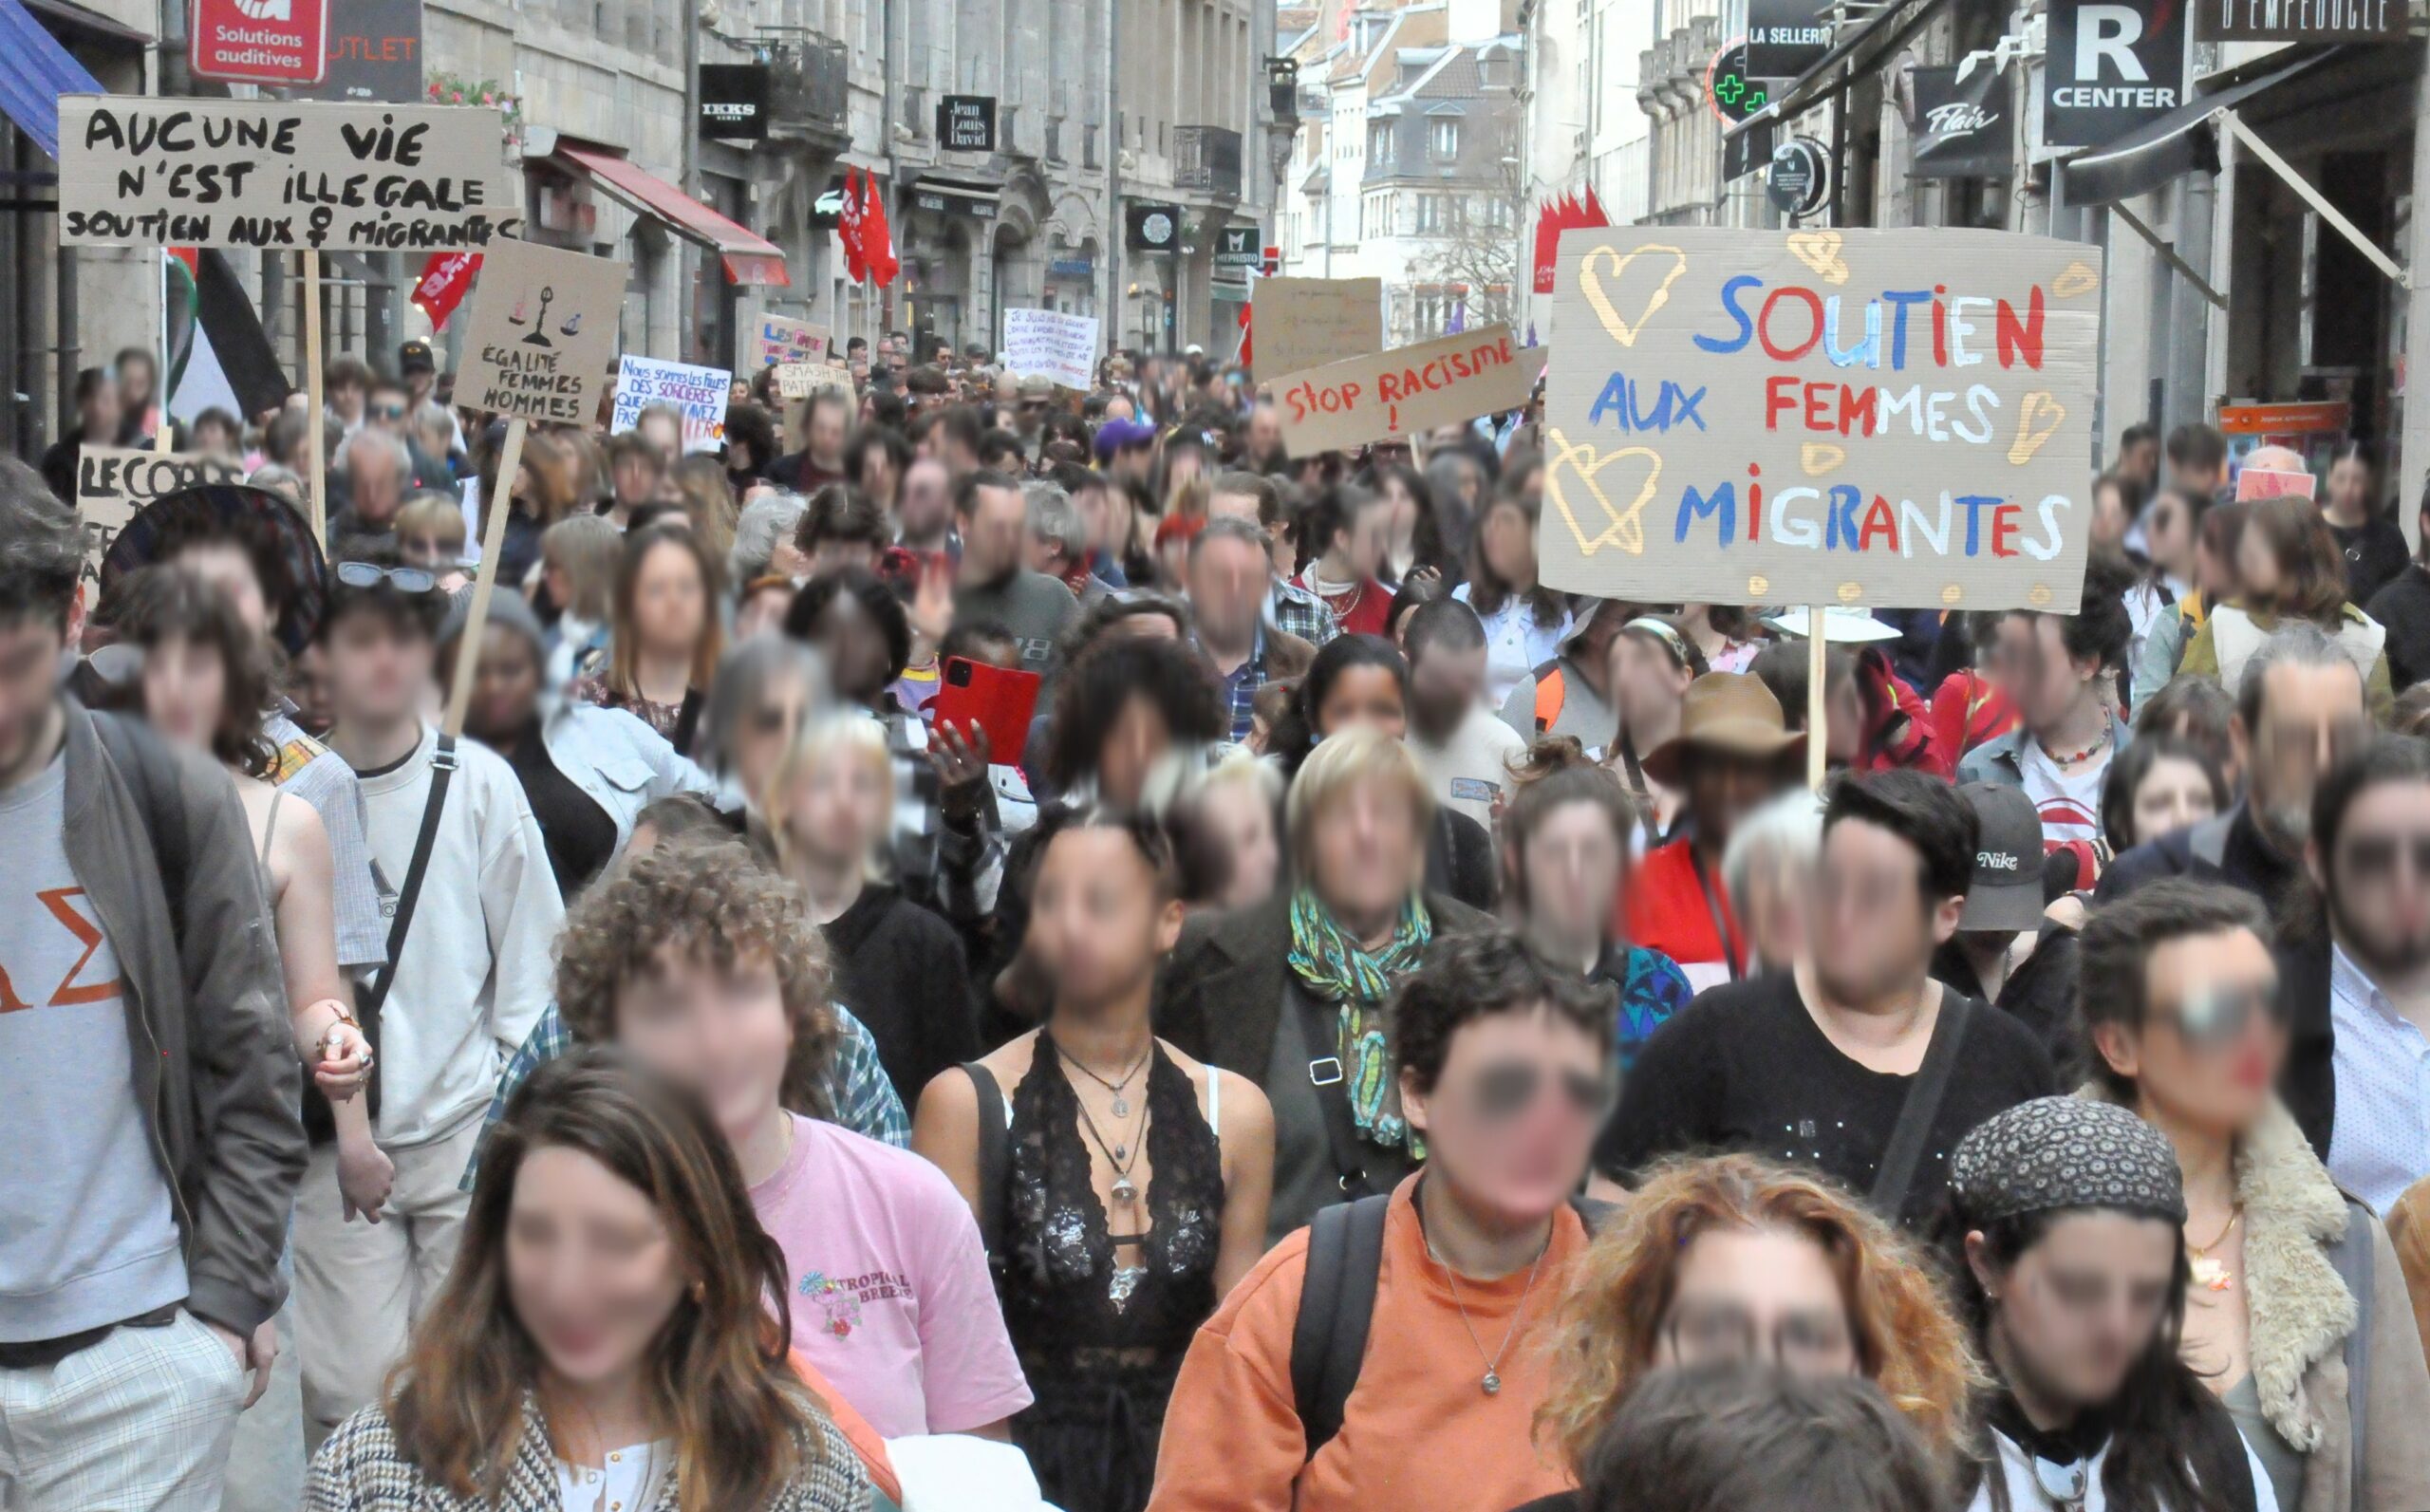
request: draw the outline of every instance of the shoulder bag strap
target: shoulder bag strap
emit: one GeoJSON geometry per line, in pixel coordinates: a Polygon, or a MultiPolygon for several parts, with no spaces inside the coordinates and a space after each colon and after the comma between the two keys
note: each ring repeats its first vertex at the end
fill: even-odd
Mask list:
{"type": "Polygon", "coordinates": [[[1390,1194],[1379,1194],[1318,1210],[1311,1223],[1301,1296],[1293,1334],[1291,1367],[1295,1402],[1303,1431],[1306,1459],[1311,1460],[1341,1428],[1346,1404],[1360,1372],[1377,1291],[1390,1194]]]}
{"type": "Polygon", "coordinates": [[[977,1103],[977,1172],[979,1186],[979,1223],[984,1246],[990,1255],[998,1254],[1004,1223],[1005,1187],[1009,1175],[1008,1111],[997,1079],[984,1066],[973,1060],[960,1066],[972,1082],[977,1103]]]}
{"type": "Polygon", "coordinates": [[[1867,1201],[1877,1215],[1895,1224],[1910,1191],[1922,1153],[1943,1105],[1960,1044],[1968,1027],[1972,1000],[1963,995],[1944,989],[1942,1004],[1922,1064],[1907,1091],[1867,1201]]]}
{"type": "Polygon", "coordinates": [[[1293,977],[1285,992],[1299,1010],[1302,1043],[1312,1092],[1321,1111],[1328,1149],[1341,1194],[1353,1201],[1372,1195],[1367,1161],[1349,1102],[1347,1081],[1350,1069],[1339,1056],[1339,1005],[1321,1000],[1293,977]]]}
{"type": "Polygon", "coordinates": [[[456,737],[441,733],[432,761],[432,780],[409,864],[398,895],[386,945],[387,965],[364,996],[360,1005],[364,1035],[376,1041],[375,1020],[393,986],[442,817],[447,793],[458,766],[456,737]]]}
{"type": "Polygon", "coordinates": [[[1689,854],[1695,880],[1716,929],[1717,940],[1731,980],[1742,980],[1745,976],[1744,963],[1719,893],[1701,858],[1691,842],[1689,854]]]}

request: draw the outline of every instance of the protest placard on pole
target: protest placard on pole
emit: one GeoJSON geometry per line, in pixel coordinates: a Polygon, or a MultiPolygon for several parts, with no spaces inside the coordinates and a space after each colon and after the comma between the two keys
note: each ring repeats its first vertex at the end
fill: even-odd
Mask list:
{"type": "Polygon", "coordinates": [[[416,251],[484,245],[495,236],[518,234],[522,222],[521,181],[505,170],[503,119],[495,108],[90,95],[60,97],[59,232],[62,245],[165,245],[335,251],[416,251]]]}
{"type": "Polygon", "coordinates": [[[712,450],[722,445],[725,415],[731,400],[731,373],[727,370],[624,354],[620,362],[609,433],[622,434],[635,428],[643,411],[661,404],[680,412],[683,451],[712,450]]]}
{"type": "Polygon", "coordinates": [[[1273,385],[1285,449],[1294,458],[1355,446],[1526,405],[1536,372],[1505,326],[1492,327],[1336,363],[1280,379],[1273,385]]]}
{"type": "Polygon", "coordinates": [[[171,493],[204,484],[242,481],[244,470],[236,460],[210,455],[87,445],[80,448],[74,503],[85,531],[84,579],[98,590],[100,567],[119,531],[147,505],[171,493]]]}
{"type": "Polygon", "coordinates": [[[829,355],[830,334],[825,327],[786,317],[762,315],[754,337],[756,349],[752,365],[755,369],[798,363],[824,363],[829,355]]]}
{"type": "Polygon", "coordinates": [[[1084,391],[1091,387],[1098,350],[1099,324],[1096,318],[1036,308],[1018,308],[1005,310],[1006,370],[1017,377],[1044,376],[1062,387],[1084,391]]]}
{"type": "Polygon", "coordinates": [[[788,400],[806,399],[824,389],[839,389],[849,397],[853,393],[854,383],[849,368],[835,364],[813,362],[781,364],[775,371],[775,380],[779,397],[788,400]]]}
{"type": "Polygon", "coordinates": [[[1307,370],[1383,350],[1381,281],[1376,278],[1326,279],[1279,276],[1253,281],[1256,369],[1266,381],[1278,381],[1307,370]]]}

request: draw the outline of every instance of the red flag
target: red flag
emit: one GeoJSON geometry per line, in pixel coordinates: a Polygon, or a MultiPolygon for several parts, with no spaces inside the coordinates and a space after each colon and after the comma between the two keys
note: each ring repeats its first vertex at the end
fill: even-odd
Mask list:
{"type": "Polygon", "coordinates": [[[1608,227],[1609,223],[1607,215],[1597,196],[1591,183],[1587,188],[1583,217],[1579,223],[1584,226],[1595,228],[1608,227]]]}
{"type": "Polygon", "coordinates": [[[883,194],[872,173],[864,177],[866,221],[863,228],[864,250],[871,281],[880,286],[891,285],[898,273],[900,265],[893,244],[883,194]]]}
{"type": "Polygon", "coordinates": [[[1252,347],[1252,303],[1244,303],[1241,308],[1238,321],[1241,336],[1237,359],[1238,364],[1245,368],[1253,367],[1252,347]]]}
{"type": "Polygon", "coordinates": [[[409,299],[427,313],[435,330],[443,328],[455,309],[468,293],[482,260],[478,253],[459,251],[433,252],[426,260],[409,299]]]}
{"type": "Polygon", "coordinates": [[[866,281],[868,270],[864,249],[865,239],[861,201],[862,175],[857,167],[848,168],[839,216],[838,234],[845,252],[849,275],[856,285],[866,281]]]}

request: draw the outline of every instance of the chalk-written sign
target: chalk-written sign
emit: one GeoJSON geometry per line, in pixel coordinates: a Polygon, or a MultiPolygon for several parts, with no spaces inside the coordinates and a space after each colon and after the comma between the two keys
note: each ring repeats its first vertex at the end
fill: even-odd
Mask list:
{"type": "Polygon", "coordinates": [[[2081,244],[1972,229],[1794,232],[1625,228],[1570,232],[1560,243],[1548,388],[1545,490],[1539,550],[1543,582],[1561,590],[1668,602],[2074,610],[2080,598],[2092,513],[2089,486],[2102,279],[2099,254],[2081,244]]]}
{"type": "Polygon", "coordinates": [[[1254,281],[1252,314],[1256,371],[1276,380],[1354,357],[1369,355],[1382,350],[1381,285],[1379,278],[1325,279],[1280,276],[1254,281]]]}
{"type": "Polygon", "coordinates": [[[60,98],[60,239],[66,245],[135,244],[371,251],[483,246],[495,236],[518,234],[522,221],[520,179],[504,169],[502,116],[495,108],[108,96],[66,96],[60,98]]]}
{"type": "Polygon", "coordinates": [[[1483,415],[1523,407],[1529,400],[1537,366],[1524,360],[1507,326],[1495,326],[1331,364],[1283,379],[1275,385],[1284,445],[1290,457],[1299,457],[1467,420],[1483,415]]]}
{"type": "Polygon", "coordinates": [[[775,380],[779,397],[788,400],[808,398],[823,390],[837,389],[849,397],[855,391],[852,377],[849,367],[818,362],[785,363],[776,367],[775,380]]]}
{"type": "Polygon", "coordinates": [[[1099,324],[1097,318],[1026,308],[1005,310],[1006,371],[1020,377],[1042,376],[1062,386],[1084,391],[1091,386],[1098,348],[1099,324]]]}
{"type": "Polygon", "coordinates": [[[726,370],[625,354],[621,359],[610,425],[611,435],[635,430],[641,413],[653,406],[664,406],[680,412],[683,451],[714,450],[722,446],[725,418],[731,397],[731,372],[726,370]]]}
{"type": "Polygon", "coordinates": [[[203,454],[163,453],[151,450],[87,446],[80,450],[75,504],[86,533],[84,577],[98,588],[100,567],[120,531],[141,510],[159,498],[189,487],[242,481],[245,470],[235,460],[203,454]]]}
{"type": "Polygon", "coordinates": [[[509,417],[583,426],[593,424],[608,364],[615,352],[626,269],[616,261],[516,240],[493,241],[483,257],[456,398],[459,403],[509,417]]]}
{"type": "Polygon", "coordinates": [[[830,333],[825,327],[786,317],[765,315],[760,318],[756,334],[757,350],[754,367],[765,367],[795,363],[823,363],[828,355],[830,333]]]}

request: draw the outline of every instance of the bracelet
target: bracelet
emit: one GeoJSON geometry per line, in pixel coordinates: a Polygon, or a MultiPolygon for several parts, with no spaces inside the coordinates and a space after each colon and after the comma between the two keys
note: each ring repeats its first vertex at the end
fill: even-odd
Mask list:
{"type": "Polygon", "coordinates": [[[335,999],[325,999],[310,1005],[314,1010],[325,1006],[334,1010],[334,1017],[314,1044],[314,1059],[325,1058],[330,1036],[336,1027],[343,1025],[360,1030],[360,1024],[344,1002],[335,999]]]}

